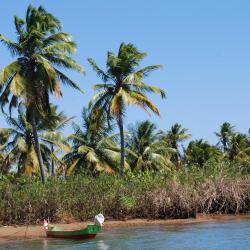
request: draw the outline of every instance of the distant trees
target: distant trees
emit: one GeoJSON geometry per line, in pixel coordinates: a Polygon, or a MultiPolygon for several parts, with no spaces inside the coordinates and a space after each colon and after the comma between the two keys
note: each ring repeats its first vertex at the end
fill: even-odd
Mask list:
{"type": "Polygon", "coordinates": [[[170,128],[170,129],[164,137],[169,146],[170,147],[174,149],[176,151],[172,154],[171,159],[171,160],[175,165],[178,171],[178,169],[179,169],[181,153],[180,154],[179,145],[180,143],[185,141],[191,138],[191,134],[187,134],[188,129],[182,127],[180,124],[176,123],[170,128]]]}
{"type": "Polygon", "coordinates": [[[219,139],[218,145],[221,146],[222,150],[224,154],[224,158],[227,159],[232,162],[238,162],[242,164],[244,164],[250,160],[250,140],[248,136],[248,135],[236,132],[234,128],[230,123],[226,122],[221,125],[220,130],[219,132],[215,133],[216,135],[219,139]]]}
{"type": "Polygon", "coordinates": [[[230,161],[241,161],[239,162],[249,161],[250,157],[250,141],[248,137],[244,134],[238,133],[236,133],[231,136],[228,149],[227,156],[230,161]]]}
{"type": "MultiPolygon", "coordinates": [[[[128,171],[154,171],[165,170],[172,171],[175,167],[178,159],[177,171],[181,171],[180,166],[205,168],[207,162],[215,162],[224,161],[234,163],[242,168],[249,165],[250,157],[250,140],[248,135],[235,132],[230,133],[226,144],[226,151],[219,145],[212,145],[202,139],[190,141],[187,146],[183,148],[183,153],[179,151],[179,143],[188,139],[191,135],[186,133],[187,129],[181,129],[181,124],[175,124],[165,133],[157,129],[155,124],[148,120],[129,125],[128,129],[125,133],[125,151],[126,155],[125,166],[128,171]]],[[[92,173],[105,172],[114,174],[119,172],[120,158],[121,160],[118,136],[115,132],[115,123],[109,123],[107,116],[100,116],[98,121],[93,118],[91,109],[84,108],[82,114],[82,121],[81,126],[73,124],[74,132],[65,139],[60,129],[72,119],[66,117],[62,112],[58,113],[56,106],[50,106],[51,113],[45,117],[40,117],[37,126],[38,135],[42,158],[45,166],[50,173],[54,176],[56,167],[59,173],[65,173],[69,175],[82,169],[92,173]]],[[[22,105],[19,105],[18,114],[18,118],[6,117],[10,127],[0,129],[0,150],[1,154],[0,161],[2,173],[8,173],[12,167],[16,167],[19,174],[23,173],[30,176],[38,174],[39,164],[36,154],[33,141],[32,125],[27,121],[25,109],[22,105]]]]}
{"type": "Polygon", "coordinates": [[[215,133],[219,140],[218,144],[217,145],[221,146],[222,149],[224,153],[227,153],[228,151],[231,138],[234,133],[234,128],[230,123],[226,122],[220,126],[220,131],[215,133]]]}
{"type": "Polygon", "coordinates": [[[203,139],[199,139],[201,140],[195,140],[190,142],[186,150],[185,151],[185,158],[186,164],[192,166],[192,165],[197,166],[201,168],[204,166],[207,161],[211,159],[216,160],[221,156],[221,151],[215,146],[210,145],[207,141],[203,141],[203,139]]]}
{"type": "Polygon", "coordinates": [[[172,148],[161,138],[162,134],[156,131],[156,125],[147,120],[142,122],[138,122],[134,125],[129,126],[128,133],[126,138],[127,144],[126,146],[127,150],[127,160],[130,166],[132,171],[139,171],[154,170],[154,171],[162,169],[169,169],[173,165],[170,160],[171,154],[175,153],[175,149],[172,148]]]}
{"type": "Polygon", "coordinates": [[[237,164],[242,167],[243,167],[249,164],[250,156],[250,140],[248,135],[236,132],[234,126],[227,122],[224,122],[220,127],[219,131],[214,133],[218,138],[218,142],[215,146],[211,145],[207,141],[199,140],[191,141],[185,150],[185,163],[189,166],[195,165],[199,167],[203,167],[207,161],[211,160],[220,161],[226,161],[237,164]]]}

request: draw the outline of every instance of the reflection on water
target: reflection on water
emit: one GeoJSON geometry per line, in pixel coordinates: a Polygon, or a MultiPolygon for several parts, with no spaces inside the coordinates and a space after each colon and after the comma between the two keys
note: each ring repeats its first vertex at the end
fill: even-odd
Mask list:
{"type": "Polygon", "coordinates": [[[235,221],[216,222],[188,225],[148,226],[140,227],[120,228],[105,230],[97,236],[95,240],[81,241],[62,240],[50,239],[24,240],[6,241],[0,241],[0,249],[23,250],[59,250],[70,249],[74,250],[95,249],[105,250],[112,249],[132,249],[162,249],[177,250],[181,249],[190,250],[197,249],[201,250],[209,249],[232,250],[238,250],[250,249],[250,220],[233,220],[235,221]]]}

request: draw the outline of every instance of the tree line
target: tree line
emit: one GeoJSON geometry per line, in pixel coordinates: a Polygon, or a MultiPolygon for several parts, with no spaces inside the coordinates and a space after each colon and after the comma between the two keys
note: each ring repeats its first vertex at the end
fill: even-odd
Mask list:
{"type": "Polygon", "coordinates": [[[47,176],[62,175],[69,175],[76,171],[87,170],[94,174],[101,172],[107,172],[111,174],[119,173],[122,177],[125,171],[178,171],[193,166],[203,168],[207,162],[229,161],[237,164],[242,168],[247,169],[250,153],[250,140],[248,135],[236,132],[233,126],[226,122],[222,124],[216,135],[218,139],[218,145],[211,145],[203,140],[192,140],[185,148],[181,144],[192,137],[180,124],[175,124],[167,131],[158,130],[156,125],[149,120],[138,122],[124,128],[127,106],[136,105],[145,111],[160,115],[160,111],[150,99],[147,94],[151,93],[158,94],[163,100],[166,96],[165,90],[146,84],[145,79],[151,73],[161,68],[161,65],[139,66],[147,54],[138,50],[134,44],[121,43],[117,53],[108,51],[106,61],[106,69],[101,69],[91,57],[87,60],[102,82],[93,86],[95,93],[88,106],[83,108],[81,125],[73,123],[74,133],[66,137],[63,133],[63,128],[73,121],[73,117],[68,117],[50,102],[50,95],[62,96],[61,83],[78,91],[82,91],[78,85],[63,72],[66,68],[84,74],[84,68],[72,58],[72,54],[76,51],[77,45],[72,39],[70,35],[62,30],[61,22],[53,15],[45,10],[42,6],[38,7],[28,6],[25,19],[15,16],[14,21],[16,32],[16,40],[12,41],[1,34],[0,39],[15,59],[0,71],[0,104],[3,115],[10,127],[0,129],[0,171],[4,174],[14,171],[17,175],[24,174],[29,176],[40,175],[43,183],[47,176]],[[17,111],[14,117],[12,113],[13,109],[17,111]]]}

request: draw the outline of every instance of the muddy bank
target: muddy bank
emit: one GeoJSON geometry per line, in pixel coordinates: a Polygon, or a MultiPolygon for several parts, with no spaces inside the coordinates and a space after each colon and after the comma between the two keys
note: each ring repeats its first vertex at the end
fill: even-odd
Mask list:
{"type": "MultiPolygon", "coordinates": [[[[119,220],[110,220],[105,222],[103,230],[108,230],[115,227],[131,227],[136,226],[159,225],[177,225],[199,223],[214,221],[237,220],[250,219],[250,215],[212,215],[198,214],[196,219],[182,219],[160,220],[134,219],[124,220],[123,221],[119,220]]],[[[28,225],[24,226],[4,226],[0,227],[0,239],[10,239],[37,238],[46,237],[45,233],[42,226],[36,225],[28,225]]],[[[65,224],[53,224],[59,227],[64,227],[68,229],[75,229],[84,228],[87,224],[93,222],[76,222],[65,224]]]]}

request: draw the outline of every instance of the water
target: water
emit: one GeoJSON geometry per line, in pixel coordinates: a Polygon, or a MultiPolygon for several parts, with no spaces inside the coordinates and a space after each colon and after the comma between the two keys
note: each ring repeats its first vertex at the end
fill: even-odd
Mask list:
{"type": "Polygon", "coordinates": [[[246,250],[250,249],[250,220],[232,220],[234,221],[215,222],[184,225],[145,226],[124,228],[108,229],[97,235],[96,239],[87,241],[76,241],[49,239],[26,240],[4,241],[0,241],[0,249],[23,250],[65,250],[69,249],[71,250],[98,249],[102,250],[115,249],[133,250],[148,249],[188,250],[203,250],[207,249],[230,250],[246,250]]]}

